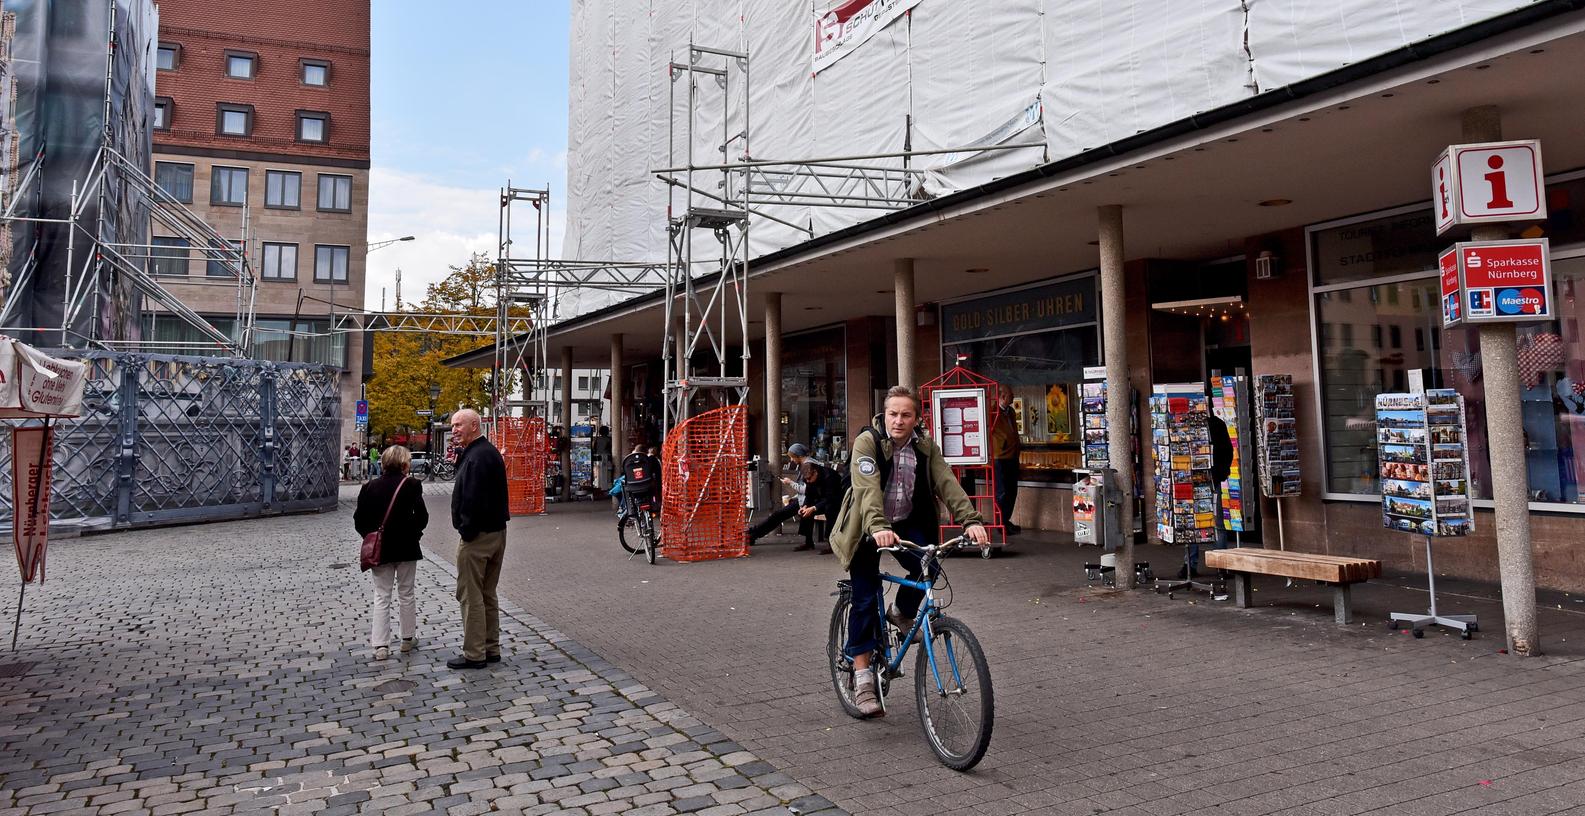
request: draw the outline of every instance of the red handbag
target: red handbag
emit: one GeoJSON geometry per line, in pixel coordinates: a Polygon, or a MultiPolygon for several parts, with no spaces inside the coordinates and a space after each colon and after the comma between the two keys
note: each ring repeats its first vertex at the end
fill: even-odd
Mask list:
{"type": "Polygon", "coordinates": [[[388,521],[396,500],[409,477],[404,477],[395,490],[379,527],[376,530],[364,535],[360,549],[360,570],[366,571],[380,564],[381,560],[381,539],[384,527],[388,521]]]}

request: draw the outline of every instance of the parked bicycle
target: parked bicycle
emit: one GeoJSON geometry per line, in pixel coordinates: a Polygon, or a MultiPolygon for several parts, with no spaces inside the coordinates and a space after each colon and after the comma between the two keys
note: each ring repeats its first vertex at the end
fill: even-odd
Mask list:
{"type": "MultiPolygon", "coordinates": [[[[943,764],[960,772],[976,766],[988,749],[994,722],[994,698],[990,672],[980,643],[966,624],[941,613],[950,603],[950,586],[938,561],[967,543],[962,536],[937,546],[920,546],[905,541],[881,551],[911,550],[921,555],[921,572],[928,578],[920,582],[882,571],[881,581],[921,590],[925,596],[910,630],[904,633],[888,625],[884,616],[885,598],[877,598],[875,624],[885,635],[878,639],[880,646],[866,670],[875,672],[876,691],[884,711],[890,681],[903,676],[902,665],[911,646],[921,643],[914,666],[914,690],[921,728],[929,745],[943,764]],[[936,601],[935,585],[944,584],[949,591],[946,604],[936,601]]],[[[849,580],[838,580],[837,601],[831,617],[827,651],[833,685],[844,711],[857,719],[863,716],[855,700],[855,674],[852,660],[845,655],[852,591],[849,580]]]]}
{"type": "Polygon", "coordinates": [[[660,531],[655,496],[635,497],[624,495],[623,504],[626,510],[618,519],[619,542],[631,556],[643,552],[648,563],[652,565],[656,563],[660,544],[660,531]]]}

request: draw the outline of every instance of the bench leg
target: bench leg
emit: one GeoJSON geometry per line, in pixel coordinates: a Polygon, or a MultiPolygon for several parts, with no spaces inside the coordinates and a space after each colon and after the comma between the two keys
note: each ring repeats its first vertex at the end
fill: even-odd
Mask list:
{"type": "Polygon", "coordinates": [[[1251,574],[1240,572],[1234,573],[1235,605],[1239,608],[1249,608],[1252,600],[1251,574]]]}
{"type": "Polygon", "coordinates": [[[1334,585],[1334,618],[1336,623],[1340,625],[1350,624],[1352,620],[1351,597],[1351,584],[1346,584],[1334,585]]]}

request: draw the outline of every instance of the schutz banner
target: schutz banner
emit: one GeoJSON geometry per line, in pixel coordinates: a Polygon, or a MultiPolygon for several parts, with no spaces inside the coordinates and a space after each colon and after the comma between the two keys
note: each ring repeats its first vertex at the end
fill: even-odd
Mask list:
{"type": "Polygon", "coordinates": [[[36,579],[43,583],[48,529],[53,440],[53,429],[46,427],[12,428],[13,528],[13,538],[22,581],[27,584],[36,579]]]}
{"type": "Polygon", "coordinates": [[[824,14],[816,16],[813,73],[817,74],[851,52],[917,5],[922,0],[849,0],[832,8],[824,14]]]}

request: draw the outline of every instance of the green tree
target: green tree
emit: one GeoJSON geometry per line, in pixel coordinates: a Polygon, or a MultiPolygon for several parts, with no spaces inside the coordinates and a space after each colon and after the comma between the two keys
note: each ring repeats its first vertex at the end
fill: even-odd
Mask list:
{"type": "MultiPolygon", "coordinates": [[[[444,359],[487,345],[491,340],[475,335],[391,331],[374,335],[374,374],[367,386],[370,416],[370,430],[372,437],[388,437],[406,428],[420,433],[427,423],[415,412],[428,409],[430,384],[438,384],[442,389],[433,409],[438,417],[462,407],[484,408],[489,400],[486,370],[449,368],[441,364],[444,359]]],[[[482,254],[474,254],[464,266],[453,266],[447,278],[429,286],[423,301],[410,311],[432,314],[466,314],[488,317],[495,316],[495,266],[482,254]]]]}

